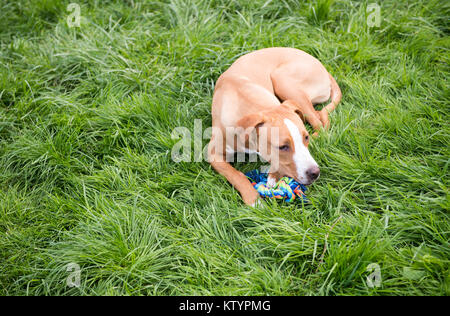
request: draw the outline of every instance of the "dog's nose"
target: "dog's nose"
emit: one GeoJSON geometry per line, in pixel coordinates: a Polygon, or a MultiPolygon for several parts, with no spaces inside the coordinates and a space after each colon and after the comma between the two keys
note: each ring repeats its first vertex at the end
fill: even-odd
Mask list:
{"type": "Polygon", "coordinates": [[[309,180],[312,181],[316,180],[319,176],[320,174],[320,170],[318,166],[314,166],[307,169],[306,174],[309,180]]]}

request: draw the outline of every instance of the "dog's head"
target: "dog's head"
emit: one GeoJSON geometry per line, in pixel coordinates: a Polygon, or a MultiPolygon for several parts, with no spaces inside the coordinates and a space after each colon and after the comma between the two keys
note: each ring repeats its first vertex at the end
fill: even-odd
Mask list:
{"type": "Polygon", "coordinates": [[[254,147],[258,154],[271,163],[272,168],[271,172],[277,173],[281,176],[287,176],[293,178],[303,184],[308,185],[315,181],[319,177],[320,171],[318,165],[309,152],[308,148],[310,136],[303,123],[303,116],[298,105],[292,101],[286,101],[278,107],[270,111],[248,115],[244,117],[238,122],[238,126],[245,129],[244,140],[246,148],[254,147]]]}

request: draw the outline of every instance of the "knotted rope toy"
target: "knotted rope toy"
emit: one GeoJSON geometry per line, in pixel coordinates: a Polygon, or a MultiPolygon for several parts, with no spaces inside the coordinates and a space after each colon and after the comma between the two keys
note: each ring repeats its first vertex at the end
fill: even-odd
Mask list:
{"type": "Polygon", "coordinates": [[[305,203],[309,202],[308,201],[304,193],[307,189],[305,185],[299,183],[292,178],[284,177],[277,182],[273,188],[267,187],[267,179],[268,175],[267,173],[263,173],[258,170],[253,170],[245,174],[254,187],[263,198],[273,198],[283,200],[287,202],[291,202],[298,198],[305,203]]]}

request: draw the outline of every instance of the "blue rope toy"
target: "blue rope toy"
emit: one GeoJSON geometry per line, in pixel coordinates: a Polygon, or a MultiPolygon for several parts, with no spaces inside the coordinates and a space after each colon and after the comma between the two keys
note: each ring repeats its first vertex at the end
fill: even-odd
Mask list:
{"type": "Polygon", "coordinates": [[[279,180],[273,188],[267,187],[267,173],[263,173],[258,170],[253,170],[245,174],[254,187],[263,198],[273,198],[283,200],[290,202],[294,201],[297,197],[305,203],[309,202],[308,201],[304,193],[307,189],[305,185],[299,183],[292,178],[284,177],[279,180]]]}

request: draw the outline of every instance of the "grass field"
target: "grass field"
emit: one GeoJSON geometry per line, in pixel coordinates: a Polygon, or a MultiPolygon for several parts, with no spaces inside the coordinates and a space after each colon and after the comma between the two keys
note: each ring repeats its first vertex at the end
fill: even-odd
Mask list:
{"type": "MultiPolygon", "coordinates": [[[[444,1],[380,1],[380,26],[369,27],[372,11],[366,9],[371,2],[340,0],[305,2],[300,0],[80,1],[81,27],[68,27],[68,1],[0,1],[0,295],[440,295],[450,295],[449,203],[449,158],[450,154],[449,99],[449,38],[450,4],[444,1]],[[181,125],[194,132],[194,119],[200,119],[204,129],[211,125],[210,108],[215,80],[236,58],[252,50],[274,46],[287,46],[302,49],[321,60],[342,88],[343,101],[330,116],[332,127],[311,143],[310,150],[322,169],[321,178],[307,190],[311,205],[269,202],[258,208],[245,207],[238,193],[204,161],[175,163],[171,159],[172,146],[179,140],[171,138],[171,132],[181,125]],[[69,287],[66,280],[74,276],[67,268],[71,262],[80,267],[80,287],[69,287]],[[379,275],[382,281],[371,287],[367,279],[377,281],[373,275],[379,275]]],[[[255,163],[239,163],[238,169],[246,171],[255,168],[255,163]]]]}

